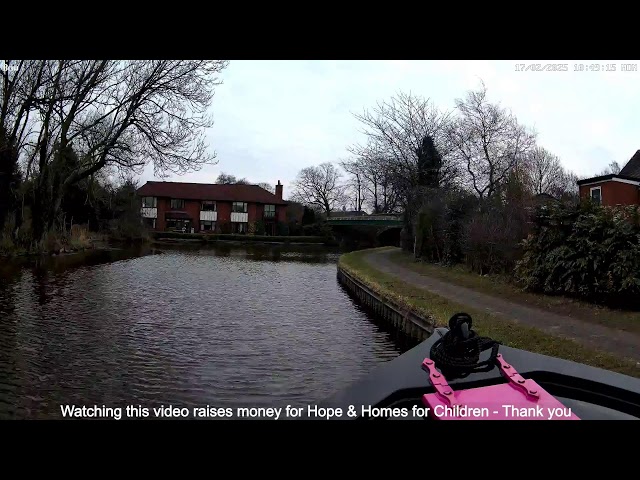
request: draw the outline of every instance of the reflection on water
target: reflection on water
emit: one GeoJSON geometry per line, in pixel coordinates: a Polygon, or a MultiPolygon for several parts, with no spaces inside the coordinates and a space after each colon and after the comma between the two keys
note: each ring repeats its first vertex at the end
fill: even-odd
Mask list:
{"type": "Polygon", "coordinates": [[[336,263],[339,253],[320,247],[193,245],[188,248],[162,245],[161,249],[115,250],[43,259],[37,262],[4,263],[0,267],[0,418],[60,418],[60,405],[155,406],[212,407],[305,405],[322,399],[412,345],[383,331],[355,304],[336,281],[336,263]]]}

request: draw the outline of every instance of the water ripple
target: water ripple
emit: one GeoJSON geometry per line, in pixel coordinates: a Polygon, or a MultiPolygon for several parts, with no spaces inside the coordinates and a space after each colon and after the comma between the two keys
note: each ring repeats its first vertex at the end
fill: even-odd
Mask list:
{"type": "Polygon", "coordinates": [[[60,405],[146,406],[216,407],[305,405],[320,400],[370,371],[374,366],[397,356],[403,348],[361,311],[336,282],[336,254],[230,249],[170,250],[161,255],[149,255],[64,267],[23,266],[0,272],[0,418],[60,418],[60,405]]]}

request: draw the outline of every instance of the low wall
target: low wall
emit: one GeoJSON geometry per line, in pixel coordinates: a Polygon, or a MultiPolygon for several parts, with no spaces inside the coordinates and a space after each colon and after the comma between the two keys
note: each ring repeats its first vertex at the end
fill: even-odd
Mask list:
{"type": "Polygon", "coordinates": [[[371,311],[374,315],[405,334],[421,342],[431,336],[434,331],[434,322],[415,313],[374,292],[352,275],[348,273],[338,266],[338,281],[357,298],[364,307],[371,311]]]}

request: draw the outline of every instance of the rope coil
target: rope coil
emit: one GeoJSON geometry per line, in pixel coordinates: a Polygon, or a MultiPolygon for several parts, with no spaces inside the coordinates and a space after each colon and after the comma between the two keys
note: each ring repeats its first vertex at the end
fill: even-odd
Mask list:
{"type": "Polygon", "coordinates": [[[500,343],[488,337],[479,336],[472,328],[472,321],[471,316],[465,313],[456,313],[449,319],[449,329],[446,334],[434,343],[430,351],[430,357],[446,377],[453,377],[463,378],[473,373],[488,371],[494,368],[500,343]],[[480,362],[481,353],[491,348],[490,359],[480,362]]]}

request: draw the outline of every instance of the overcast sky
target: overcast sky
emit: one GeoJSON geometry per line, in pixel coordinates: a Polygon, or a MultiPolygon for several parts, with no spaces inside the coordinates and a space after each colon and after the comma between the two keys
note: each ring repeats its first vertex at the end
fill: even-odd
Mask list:
{"type": "MultiPolygon", "coordinates": [[[[615,159],[623,166],[640,147],[640,72],[620,71],[623,63],[639,64],[634,61],[298,61],[232,61],[222,73],[223,84],[218,86],[211,108],[216,123],[207,133],[210,148],[216,152],[218,163],[182,176],[172,176],[166,180],[213,183],[220,171],[246,178],[255,183],[283,181],[286,197],[299,169],[327,161],[336,162],[348,158],[347,145],[363,141],[359,124],[353,115],[403,90],[427,97],[444,110],[453,109],[455,99],[463,97],[467,90],[477,88],[481,78],[487,87],[490,100],[510,108],[522,123],[538,131],[538,143],[559,156],[564,166],[580,176],[595,175],[615,159]],[[569,71],[516,71],[516,64],[567,63],[569,71]],[[616,65],[616,71],[573,71],[576,64],[616,65]]],[[[155,180],[152,168],[147,168],[140,181],[155,180]]]]}

